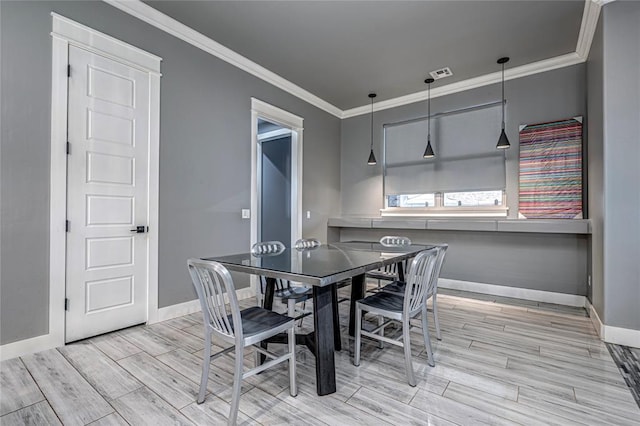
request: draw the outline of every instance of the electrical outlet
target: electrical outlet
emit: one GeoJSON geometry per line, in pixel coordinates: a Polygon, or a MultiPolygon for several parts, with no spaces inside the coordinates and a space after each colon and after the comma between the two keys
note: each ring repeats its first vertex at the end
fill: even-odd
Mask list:
{"type": "Polygon", "coordinates": [[[588,287],[591,287],[592,283],[592,279],[590,274],[588,277],[588,287]]]}
{"type": "Polygon", "coordinates": [[[306,213],[306,218],[309,219],[311,218],[311,213],[312,212],[308,211],[306,213]]]}
{"type": "Polygon", "coordinates": [[[250,209],[243,209],[241,210],[242,218],[244,219],[246,219],[250,218],[250,209]]]}

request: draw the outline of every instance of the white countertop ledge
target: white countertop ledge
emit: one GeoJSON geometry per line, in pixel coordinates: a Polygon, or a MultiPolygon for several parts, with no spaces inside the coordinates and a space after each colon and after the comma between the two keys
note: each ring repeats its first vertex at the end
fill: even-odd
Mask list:
{"type": "Polygon", "coordinates": [[[364,217],[345,217],[328,218],[328,227],[348,228],[381,229],[411,229],[465,231],[499,232],[573,234],[591,234],[590,220],[586,219],[494,219],[454,218],[450,219],[442,218],[432,219],[422,218],[364,217]]]}

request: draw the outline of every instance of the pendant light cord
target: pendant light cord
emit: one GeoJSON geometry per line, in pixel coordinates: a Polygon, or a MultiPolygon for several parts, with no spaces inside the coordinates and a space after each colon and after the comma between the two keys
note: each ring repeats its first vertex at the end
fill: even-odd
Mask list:
{"type": "Polygon", "coordinates": [[[373,96],[371,99],[371,105],[370,124],[370,128],[371,144],[370,146],[372,151],[373,147],[373,96]]]}
{"type": "Polygon", "coordinates": [[[506,129],[505,128],[505,123],[504,119],[505,115],[505,106],[504,87],[504,68],[505,66],[503,62],[502,64],[502,130],[506,129]]]}
{"type": "Polygon", "coordinates": [[[431,117],[430,108],[430,89],[431,83],[429,83],[428,86],[428,142],[430,142],[430,129],[431,131],[430,122],[431,117]]]}

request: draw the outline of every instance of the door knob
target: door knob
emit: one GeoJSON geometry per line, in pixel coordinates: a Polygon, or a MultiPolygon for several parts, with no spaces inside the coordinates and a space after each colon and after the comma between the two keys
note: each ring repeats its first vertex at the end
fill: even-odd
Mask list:
{"type": "Polygon", "coordinates": [[[148,227],[142,226],[137,226],[135,227],[137,228],[129,230],[132,232],[139,233],[144,233],[148,231],[148,227]]]}

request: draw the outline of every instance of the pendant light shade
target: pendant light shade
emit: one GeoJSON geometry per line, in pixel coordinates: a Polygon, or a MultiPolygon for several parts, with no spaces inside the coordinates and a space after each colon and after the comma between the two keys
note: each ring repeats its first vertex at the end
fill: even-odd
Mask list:
{"type": "Polygon", "coordinates": [[[369,165],[376,165],[377,163],[377,161],[373,152],[373,150],[371,150],[370,153],[367,163],[369,165]]]}
{"type": "Polygon", "coordinates": [[[435,157],[435,154],[431,144],[430,135],[430,128],[431,130],[430,123],[431,116],[430,109],[430,87],[434,80],[433,78],[428,78],[424,81],[428,86],[428,130],[427,145],[425,150],[423,154],[423,158],[431,158],[435,157]]]}
{"type": "Polygon", "coordinates": [[[430,141],[429,140],[427,146],[423,155],[424,158],[431,158],[435,157],[435,154],[431,145],[430,141]]]}
{"type": "Polygon", "coordinates": [[[508,57],[503,57],[497,60],[498,64],[502,65],[502,80],[501,78],[502,86],[502,116],[501,131],[498,142],[496,148],[499,149],[506,149],[510,148],[510,144],[507,136],[505,130],[505,104],[506,102],[504,92],[504,64],[508,62],[510,58],[508,57]]]}
{"type": "Polygon", "coordinates": [[[370,135],[371,139],[370,150],[370,154],[367,163],[369,165],[376,165],[377,161],[373,151],[373,99],[377,96],[375,93],[371,93],[367,96],[369,97],[371,101],[370,127],[370,135]]]}
{"type": "Polygon", "coordinates": [[[498,149],[506,149],[510,148],[510,144],[504,129],[502,129],[499,138],[498,143],[496,147],[498,149]]]}

